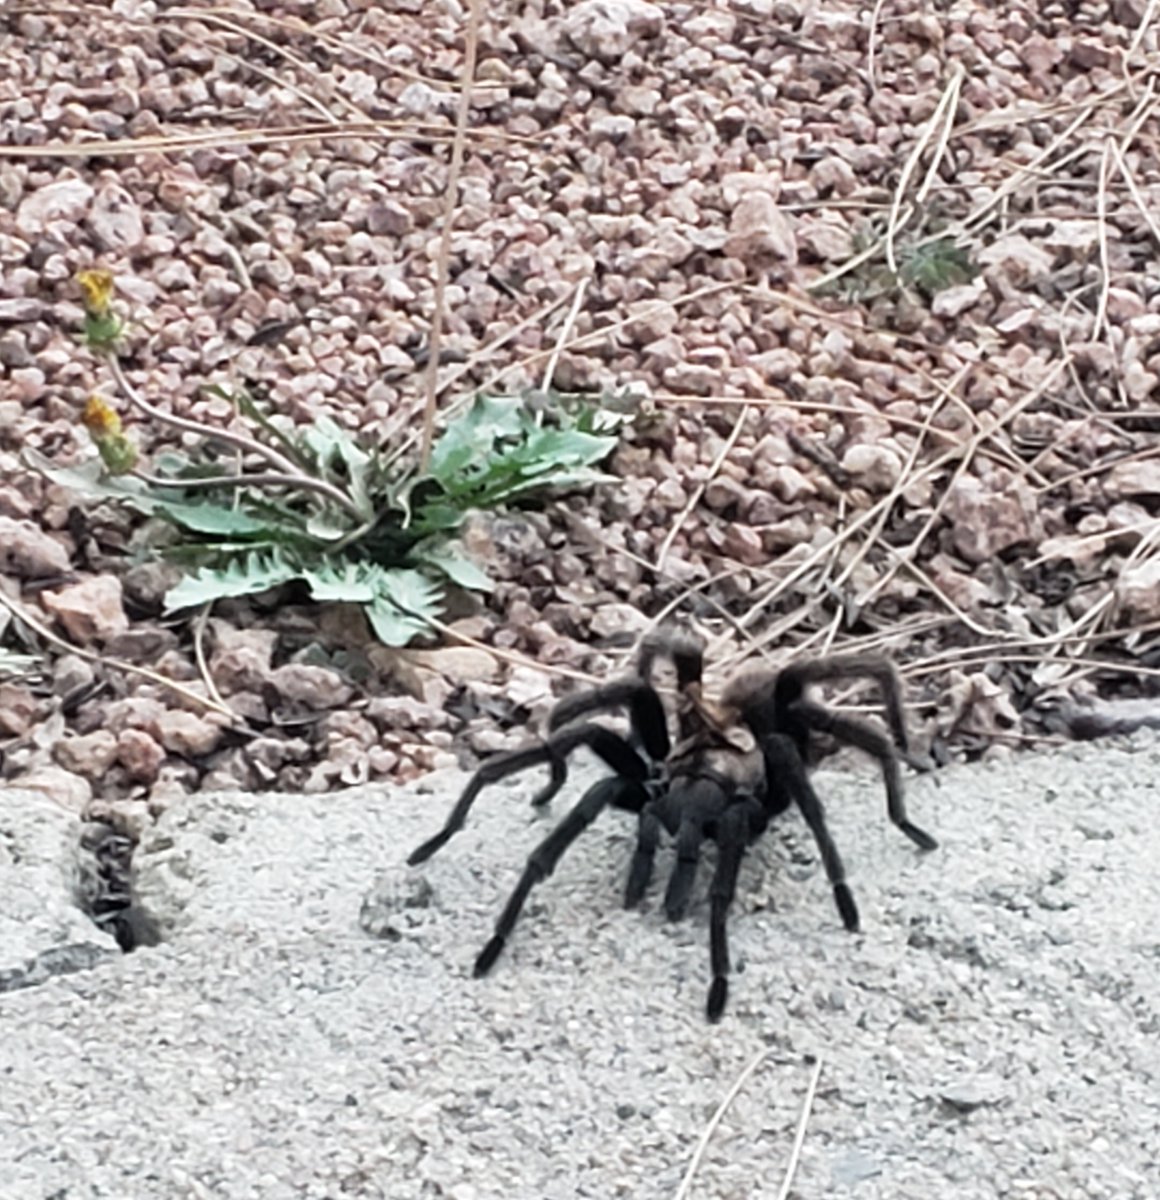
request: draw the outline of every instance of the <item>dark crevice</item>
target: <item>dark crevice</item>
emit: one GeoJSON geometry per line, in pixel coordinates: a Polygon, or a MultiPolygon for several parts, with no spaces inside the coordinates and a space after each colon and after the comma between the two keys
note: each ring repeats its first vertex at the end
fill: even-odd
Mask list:
{"type": "Polygon", "coordinates": [[[112,935],[123,952],[130,952],[139,944],[132,912],[131,866],[136,840],[126,827],[107,819],[89,821],[84,825],[79,849],[80,865],[77,888],[79,905],[100,929],[112,935]]]}

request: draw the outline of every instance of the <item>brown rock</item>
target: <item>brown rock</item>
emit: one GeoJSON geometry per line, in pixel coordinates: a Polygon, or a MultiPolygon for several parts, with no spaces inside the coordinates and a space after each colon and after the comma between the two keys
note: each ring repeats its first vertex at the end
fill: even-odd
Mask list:
{"type": "Polygon", "coordinates": [[[769,560],[760,532],[752,527],[731,522],[726,529],[722,546],[723,553],[747,565],[757,565],[769,560]]]}
{"type": "Polygon", "coordinates": [[[71,566],[68,553],[60,543],[45,533],[34,522],[0,517],[0,574],[10,574],[23,579],[38,579],[67,573],[71,566]]]}
{"type": "Polygon", "coordinates": [[[488,651],[469,647],[450,647],[431,651],[390,651],[385,665],[397,682],[412,696],[433,707],[442,707],[454,689],[475,681],[496,679],[499,674],[499,662],[488,651]]]}
{"type": "Polygon", "coordinates": [[[146,608],[160,612],[163,607],[165,594],[181,580],[183,574],[180,568],[170,563],[155,560],[131,566],[125,573],[123,580],[125,594],[133,601],[146,608]]]}
{"type": "Polygon", "coordinates": [[[145,235],[144,223],[141,210],[127,191],[116,182],[108,182],[98,192],[91,206],[87,223],[90,230],[104,251],[120,254],[126,254],[134,250],[142,241],[145,235]]]}
{"type": "Polygon", "coordinates": [[[44,706],[28,688],[13,683],[0,683],[0,733],[21,737],[28,733],[44,706]]]}
{"type": "Polygon", "coordinates": [[[260,737],[252,740],[244,748],[245,757],[269,780],[273,779],[277,772],[289,763],[305,763],[312,757],[312,747],[307,740],[300,738],[260,737]]]}
{"type": "Polygon", "coordinates": [[[776,200],[768,191],[752,190],[743,195],[733,210],[725,252],[727,256],[741,260],[750,266],[767,266],[774,262],[791,266],[797,262],[797,250],[793,225],[789,217],[781,211],[776,200]]]}
{"type": "Polygon", "coordinates": [[[224,695],[238,691],[259,689],[270,677],[272,657],[279,637],[276,631],[257,629],[238,629],[224,621],[215,619],[210,622],[214,638],[214,647],[209,658],[210,675],[224,695]]]}
{"type": "Polygon", "coordinates": [[[853,236],[849,228],[843,222],[832,220],[811,219],[802,222],[797,234],[797,239],[801,245],[817,258],[823,261],[843,261],[852,256],[854,248],[853,236]]]}
{"type": "Polygon", "coordinates": [[[335,708],[349,701],[353,693],[353,689],[338,672],[326,667],[295,663],[288,663],[271,671],[268,681],[283,699],[313,710],[335,708]]]}
{"type": "Polygon", "coordinates": [[[809,173],[810,182],[818,193],[830,193],[842,197],[852,194],[859,185],[858,176],[845,160],[835,155],[822,159],[816,163],[809,173]]]}
{"type": "Polygon", "coordinates": [[[722,386],[721,372],[715,368],[687,362],[680,362],[662,372],[665,385],[674,391],[706,396],[711,394],[722,386]]]}
{"type": "Polygon", "coordinates": [[[442,709],[422,703],[411,696],[374,697],[369,701],[366,711],[368,718],[381,729],[415,731],[446,728],[450,719],[442,709]]]}
{"type": "Polygon", "coordinates": [[[802,366],[801,356],[793,350],[785,347],[778,347],[753,356],[749,360],[750,364],[759,371],[769,381],[783,381],[790,378],[794,372],[801,370],[802,366]]]}
{"type": "Polygon", "coordinates": [[[61,622],[70,637],[84,644],[106,640],[128,628],[128,620],[123,610],[121,583],[116,577],[106,575],[90,577],[54,592],[44,592],[41,598],[43,606],[61,622]]]}
{"type": "Polygon", "coordinates": [[[116,759],[134,781],[149,784],[153,783],[157,778],[160,767],[165,757],[165,751],[157,741],[142,729],[125,729],[117,738],[116,759]]]}
{"type": "Polygon", "coordinates": [[[987,292],[986,284],[983,279],[979,278],[969,283],[942,289],[935,296],[931,304],[932,312],[936,315],[946,317],[956,317],[974,306],[987,292]]]}
{"type": "Polygon", "coordinates": [[[367,213],[367,230],[374,235],[387,235],[401,237],[411,232],[414,223],[411,213],[400,204],[392,200],[385,200],[371,205],[367,213]]]}
{"type": "Polygon", "coordinates": [[[1038,540],[1040,533],[1034,495],[1023,480],[1014,478],[1009,471],[997,470],[985,480],[964,475],[950,492],[947,510],[956,549],[968,562],[979,564],[1014,546],[1038,540]]]}
{"type": "Polygon", "coordinates": [[[23,234],[33,236],[42,233],[54,221],[64,221],[74,225],[83,216],[94,194],[94,190],[91,185],[78,178],[65,178],[41,187],[24,198],[17,209],[16,218],[17,229],[23,234]]]}
{"type": "Polygon", "coordinates": [[[749,496],[747,490],[735,479],[722,475],[713,479],[706,485],[704,493],[704,502],[707,507],[716,512],[720,512],[734,506],[741,506],[749,496]]]}
{"type": "Polygon", "coordinates": [[[876,444],[862,444],[849,447],[841,461],[841,466],[860,483],[874,491],[888,491],[897,483],[901,475],[902,464],[898,454],[887,446],[876,444]]]}
{"type": "MultiPolygon", "coordinates": [[[[21,324],[38,320],[46,309],[42,301],[33,297],[11,297],[0,299],[0,323],[8,323],[21,324]]],[[[30,365],[30,360],[20,365],[30,365]]],[[[17,364],[7,363],[5,365],[12,366],[17,364]]]]}
{"type": "Polygon", "coordinates": [[[163,655],[175,651],[178,644],[177,634],[172,630],[158,625],[142,624],[113,635],[105,644],[105,650],[111,656],[136,663],[148,663],[173,678],[179,677],[164,667],[160,661],[163,655]]]}
{"type": "Polygon", "coordinates": [[[651,497],[652,501],[670,512],[676,512],[682,510],[688,502],[687,494],[680,480],[671,477],[661,481],[654,490],[651,497]]]}
{"type": "Polygon", "coordinates": [[[605,638],[620,634],[634,634],[642,631],[648,624],[648,617],[634,606],[624,603],[609,603],[601,605],[594,610],[590,627],[591,631],[596,637],[605,638]]]}
{"type": "Polygon", "coordinates": [[[530,667],[521,666],[513,669],[504,690],[507,697],[511,702],[519,707],[532,710],[550,705],[553,698],[551,678],[548,674],[530,667]]]}
{"type": "Polygon", "coordinates": [[[129,729],[146,729],[159,720],[166,710],[165,705],[149,696],[131,696],[108,703],[87,706],[83,711],[86,723],[85,731],[103,727],[117,734],[129,729]]]}
{"type": "Polygon", "coordinates": [[[1054,256],[1040,245],[1021,234],[1012,233],[998,238],[988,246],[974,252],[975,261],[983,265],[996,265],[1018,287],[1024,287],[1036,279],[1049,274],[1053,268],[1054,256]]]}
{"type": "Polygon", "coordinates": [[[168,751],[185,757],[198,758],[209,754],[220,742],[222,730],[218,724],[191,713],[179,710],[167,710],[149,728],[150,735],[168,751]]]}
{"type": "Polygon", "coordinates": [[[483,648],[465,647],[448,647],[429,651],[415,650],[398,652],[398,658],[422,668],[436,671],[454,685],[461,686],[470,681],[481,680],[494,681],[500,674],[499,664],[495,657],[483,648]]]}
{"type": "Polygon", "coordinates": [[[679,314],[672,304],[650,300],[632,302],[627,306],[629,315],[632,319],[625,329],[638,345],[645,345],[668,336],[678,324],[679,314]]]}
{"type": "Polygon", "coordinates": [[[1105,490],[1109,496],[1120,498],[1148,496],[1160,496],[1160,459],[1147,459],[1139,461],[1123,463],[1113,467],[1106,478],[1105,490]]]}
{"type": "Polygon", "coordinates": [[[354,711],[336,711],[327,715],[320,724],[320,731],[329,746],[337,746],[341,743],[350,743],[364,750],[378,741],[378,732],[373,724],[364,716],[354,711]]]}
{"type": "Polygon", "coordinates": [[[757,483],[782,501],[788,503],[793,503],[816,494],[816,489],[811,480],[795,467],[788,464],[774,466],[764,461],[757,464],[755,475],[757,483]]]}
{"type": "Polygon", "coordinates": [[[95,782],[99,781],[117,760],[117,737],[108,729],[100,729],[90,734],[64,738],[53,747],[53,756],[57,763],[69,771],[95,782]]]}
{"type": "Polygon", "coordinates": [[[661,8],[644,0],[581,0],[570,7],[563,22],[563,30],[567,38],[586,56],[608,63],[618,62],[639,41],[657,36],[664,28],[664,14],[661,8]]]}

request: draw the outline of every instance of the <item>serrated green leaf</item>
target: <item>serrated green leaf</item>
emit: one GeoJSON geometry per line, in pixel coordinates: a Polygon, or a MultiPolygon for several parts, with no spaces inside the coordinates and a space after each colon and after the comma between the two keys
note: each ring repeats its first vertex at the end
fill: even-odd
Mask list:
{"type": "Polygon", "coordinates": [[[388,598],[402,608],[414,613],[433,617],[437,616],[442,599],[442,587],[421,570],[408,568],[385,569],[368,564],[367,576],[380,596],[388,598]]]}
{"type": "Polygon", "coordinates": [[[328,562],[316,569],[302,569],[301,576],[309,585],[312,597],[319,602],[341,602],[367,604],[373,602],[377,594],[375,586],[367,578],[366,568],[359,564],[348,562],[332,563],[328,562]]]}
{"type": "Polygon", "coordinates": [[[478,396],[469,411],[449,425],[433,445],[427,472],[450,491],[455,490],[462,480],[462,473],[469,468],[477,469],[485,463],[497,441],[519,436],[524,427],[523,420],[527,413],[520,398],[478,396]]]}
{"type": "Polygon", "coordinates": [[[408,644],[415,636],[430,631],[430,622],[438,618],[441,609],[442,589],[421,571],[408,569],[395,569],[387,570],[373,567],[368,570],[368,578],[374,585],[376,597],[366,608],[368,618],[376,634],[385,645],[400,646],[408,644]]]}
{"type": "Polygon", "coordinates": [[[965,250],[956,245],[952,238],[948,237],[909,249],[899,270],[903,283],[916,287],[924,296],[931,298],[939,292],[971,281],[978,273],[978,268],[974,266],[965,250]]]}
{"type": "Polygon", "coordinates": [[[189,532],[213,536],[273,536],[274,529],[269,522],[256,519],[243,510],[206,502],[190,503],[160,499],[154,501],[154,514],[168,518],[189,532]]]}
{"type": "Polygon", "coordinates": [[[301,436],[301,444],[312,458],[318,475],[334,479],[338,486],[343,486],[366,519],[374,514],[374,503],[369,490],[369,481],[374,465],[374,456],[363,449],[354,437],[330,418],[324,416],[318,418],[301,436]],[[332,470],[336,464],[344,468],[337,474],[332,470]]]}
{"type": "Polygon", "coordinates": [[[245,558],[232,562],[220,569],[202,568],[184,578],[166,593],[164,607],[166,613],[226,598],[257,593],[279,586],[299,577],[301,573],[297,565],[276,556],[261,556],[252,553],[245,558]]]}
{"type": "Polygon", "coordinates": [[[477,591],[493,591],[495,584],[475,562],[451,545],[436,543],[432,541],[418,546],[412,557],[419,562],[430,565],[438,570],[459,587],[477,591]]]}
{"type": "Polygon", "coordinates": [[[429,626],[421,620],[394,607],[388,601],[376,600],[365,607],[367,618],[377,638],[385,645],[395,647],[407,646],[415,637],[429,631],[429,626]]]}

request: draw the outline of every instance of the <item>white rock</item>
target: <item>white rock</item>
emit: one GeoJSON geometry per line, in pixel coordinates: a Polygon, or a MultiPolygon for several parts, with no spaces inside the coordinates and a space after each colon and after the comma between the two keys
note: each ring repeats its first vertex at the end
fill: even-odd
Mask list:
{"type": "Polygon", "coordinates": [[[140,245],[145,235],[144,223],[142,213],[129,192],[118,184],[110,182],[104,185],[97,194],[90,210],[88,224],[91,231],[107,252],[124,253],[131,251],[140,245]]]}
{"type": "Polygon", "coordinates": [[[91,185],[81,179],[66,178],[39,188],[24,199],[17,210],[16,223],[18,230],[24,235],[35,235],[44,231],[50,223],[60,220],[75,222],[81,219],[93,198],[94,190],[91,185]]]}
{"type": "Polygon", "coordinates": [[[564,33],[582,53],[610,64],[620,59],[640,40],[657,36],[664,27],[664,16],[661,8],[644,0],[582,0],[570,10],[563,23],[564,33]]]}
{"type": "Polygon", "coordinates": [[[1124,615],[1134,623],[1148,623],[1160,620],[1160,558],[1154,558],[1124,568],[1115,584],[1115,594],[1124,615]]]}
{"type": "Polygon", "coordinates": [[[847,450],[841,462],[842,467],[866,486],[875,491],[886,491],[895,485],[900,477],[902,466],[899,456],[892,449],[881,445],[863,444],[854,446],[847,450]]]}

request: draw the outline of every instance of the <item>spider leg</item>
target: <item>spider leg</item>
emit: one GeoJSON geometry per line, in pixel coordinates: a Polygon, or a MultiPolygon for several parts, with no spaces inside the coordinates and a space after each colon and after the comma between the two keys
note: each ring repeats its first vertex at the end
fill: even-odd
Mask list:
{"type": "Polygon", "coordinates": [[[836,680],[869,678],[877,685],[895,745],[907,756],[911,752],[903,708],[901,688],[897,674],[890,661],[871,655],[851,655],[817,659],[793,664],[782,672],[781,686],[802,687],[810,684],[836,680]]]}
{"type": "Polygon", "coordinates": [[[636,907],[642,900],[651,878],[663,824],[656,810],[656,802],[650,802],[643,807],[640,814],[637,843],[632,860],[626,887],[624,904],[626,908],[636,907]]]}
{"type": "Polygon", "coordinates": [[[645,804],[646,795],[640,784],[617,777],[603,779],[593,785],[552,831],[532,852],[521,875],[496,924],[494,934],[475,960],[473,975],[480,977],[489,971],[501,953],[517,921],[533,887],[551,875],[567,849],[606,807],[612,806],[637,811],[645,804]]]}
{"type": "MultiPolygon", "coordinates": [[[[486,786],[532,766],[548,763],[553,766],[553,781],[545,790],[549,796],[556,791],[566,775],[566,769],[560,766],[572,750],[581,745],[587,746],[624,780],[643,785],[648,773],[648,766],[623,737],[599,725],[579,724],[561,730],[541,744],[494,756],[483,763],[469,782],[449,816],[442,830],[414,850],[407,861],[413,866],[423,862],[443,846],[461,828],[480,791],[486,786]]],[[[546,798],[542,793],[536,797],[537,803],[546,798]]]]}
{"type": "Polygon", "coordinates": [[[907,816],[897,755],[888,738],[872,727],[857,719],[835,713],[813,701],[801,700],[794,707],[794,711],[803,718],[810,728],[828,733],[840,740],[850,744],[878,759],[882,768],[887,793],[888,813],[891,821],[920,848],[927,851],[937,848],[937,840],[910,821],[907,816]]]}
{"type": "Polygon", "coordinates": [[[538,808],[543,806],[553,799],[566,782],[567,778],[567,764],[565,758],[556,756],[548,759],[550,774],[549,782],[538,792],[534,795],[531,801],[532,806],[538,808]]]}
{"type": "Polygon", "coordinates": [[[846,882],[844,866],[825,821],[824,808],[808,777],[805,766],[792,738],[779,734],[762,736],[761,743],[765,763],[767,787],[774,790],[784,788],[797,804],[818,845],[825,871],[832,887],[835,901],[846,929],[855,933],[859,928],[859,914],[851,890],[846,882]]]}
{"type": "Polygon", "coordinates": [[[655,762],[662,762],[670,753],[670,741],[664,708],[656,691],[648,684],[638,679],[627,679],[562,698],[553,709],[548,718],[548,732],[553,732],[580,718],[623,707],[628,707],[631,728],[649,757],[655,762]]]}
{"type": "Polygon", "coordinates": [[[735,896],[738,877],[745,850],[748,844],[754,819],[760,817],[760,809],[754,814],[752,806],[738,804],[727,809],[720,820],[717,833],[718,859],[710,889],[710,949],[712,980],[707,1000],[706,1010],[708,1021],[715,1022],[720,1019],[727,1001],[730,966],[726,924],[728,911],[735,896]]]}
{"type": "Polygon", "coordinates": [[[669,920],[679,920],[686,914],[699,860],[700,848],[705,836],[702,818],[695,812],[681,821],[676,834],[677,856],[665,893],[665,911],[669,920]]]}

